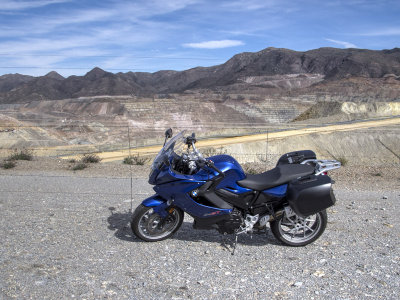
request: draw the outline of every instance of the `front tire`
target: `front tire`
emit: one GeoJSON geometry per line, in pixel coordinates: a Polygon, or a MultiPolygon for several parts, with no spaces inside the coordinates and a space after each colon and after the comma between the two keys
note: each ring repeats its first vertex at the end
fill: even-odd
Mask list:
{"type": "Polygon", "coordinates": [[[131,228],[134,234],[139,238],[145,241],[150,242],[154,242],[163,240],[168,238],[174,234],[180,227],[183,221],[184,215],[182,211],[178,208],[169,208],[169,213],[167,217],[163,219],[160,215],[156,213],[152,207],[147,207],[141,204],[136,209],[133,214],[131,224],[131,228]]]}
{"type": "Polygon", "coordinates": [[[313,242],[319,238],[325,230],[327,223],[327,216],[326,210],[321,211],[316,214],[303,218],[293,213],[288,217],[285,212],[281,218],[270,223],[271,230],[276,239],[283,243],[283,244],[296,247],[300,246],[304,246],[313,242]]]}

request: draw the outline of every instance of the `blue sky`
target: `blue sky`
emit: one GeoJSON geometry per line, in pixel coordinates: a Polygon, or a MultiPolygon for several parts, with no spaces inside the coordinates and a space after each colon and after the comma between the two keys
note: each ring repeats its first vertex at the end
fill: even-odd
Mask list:
{"type": "Polygon", "coordinates": [[[93,0],[0,0],[0,74],[17,73],[38,76],[54,70],[65,76],[84,74],[96,66],[112,72],[174,70],[182,70],[200,66],[209,66],[223,63],[237,53],[258,51],[268,47],[287,48],[301,51],[323,47],[379,49],[389,49],[400,46],[400,0],[329,0],[323,1],[269,0],[227,1],[193,0],[103,1],[93,0]]]}

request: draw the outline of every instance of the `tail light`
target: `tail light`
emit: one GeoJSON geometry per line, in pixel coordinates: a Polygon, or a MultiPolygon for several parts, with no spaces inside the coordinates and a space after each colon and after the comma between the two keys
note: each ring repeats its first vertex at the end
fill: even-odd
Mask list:
{"type": "Polygon", "coordinates": [[[328,175],[328,172],[324,172],[321,174],[325,175],[328,175]]]}

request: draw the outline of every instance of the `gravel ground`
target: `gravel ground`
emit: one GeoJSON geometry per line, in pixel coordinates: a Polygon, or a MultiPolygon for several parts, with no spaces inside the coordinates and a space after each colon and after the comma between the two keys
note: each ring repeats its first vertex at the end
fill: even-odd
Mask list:
{"type": "MultiPolygon", "coordinates": [[[[130,215],[130,168],[122,165],[100,165],[75,173],[69,170],[67,165],[41,161],[41,168],[33,167],[35,162],[20,163],[15,170],[0,170],[0,236],[2,243],[0,249],[0,299],[97,299],[101,298],[120,299],[298,299],[397,299],[400,292],[400,241],[398,213],[400,209],[399,173],[395,168],[364,170],[360,173],[344,167],[334,175],[337,182],[336,187],[337,205],[328,210],[329,222],[325,233],[313,244],[298,249],[278,244],[271,233],[240,237],[235,256],[230,255],[229,241],[224,245],[222,238],[217,232],[192,229],[190,217],[186,216],[183,225],[173,238],[157,243],[142,242],[133,236],[129,227],[130,215]]],[[[133,208],[153,192],[147,181],[148,167],[133,167],[133,208]]]]}

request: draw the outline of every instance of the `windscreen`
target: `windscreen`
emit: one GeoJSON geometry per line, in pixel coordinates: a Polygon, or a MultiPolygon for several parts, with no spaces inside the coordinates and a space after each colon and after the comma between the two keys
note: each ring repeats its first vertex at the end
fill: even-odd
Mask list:
{"type": "Polygon", "coordinates": [[[179,133],[168,141],[166,143],[157,155],[153,162],[152,167],[151,167],[153,170],[159,167],[159,166],[165,159],[170,157],[174,151],[178,154],[183,150],[184,144],[184,135],[186,131],[184,130],[179,133]]]}

